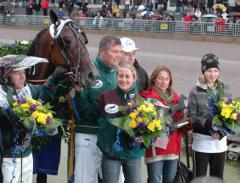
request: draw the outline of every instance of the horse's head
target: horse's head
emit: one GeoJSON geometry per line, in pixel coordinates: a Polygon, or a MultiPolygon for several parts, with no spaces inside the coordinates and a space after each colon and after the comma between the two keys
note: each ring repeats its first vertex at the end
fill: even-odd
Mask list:
{"type": "Polygon", "coordinates": [[[94,83],[97,77],[97,73],[94,65],[90,59],[88,51],[85,45],[88,41],[86,35],[80,31],[74,22],[70,19],[64,20],[59,20],[55,13],[52,10],[50,13],[50,17],[53,24],[49,27],[50,34],[52,38],[52,49],[49,61],[55,65],[62,65],[66,67],[74,73],[74,77],[75,81],[82,85],[86,86],[90,85],[94,83]]]}

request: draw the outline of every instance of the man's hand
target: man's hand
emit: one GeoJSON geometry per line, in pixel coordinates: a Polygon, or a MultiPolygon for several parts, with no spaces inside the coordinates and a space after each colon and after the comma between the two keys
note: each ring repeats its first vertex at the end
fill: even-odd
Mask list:
{"type": "Polygon", "coordinates": [[[68,71],[67,69],[61,66],[60,66],[56,67],[56,68],[53,74],[52,75],[52,76],[56,81],[64,79],[67,75],[68,71]]]}

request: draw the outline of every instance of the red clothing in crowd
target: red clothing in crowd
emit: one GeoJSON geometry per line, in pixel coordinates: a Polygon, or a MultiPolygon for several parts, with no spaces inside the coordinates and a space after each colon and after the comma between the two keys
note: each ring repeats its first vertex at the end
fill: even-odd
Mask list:
{"type": "Polygon", "coordinates": [[[192,16],[185,16],[184,19],[184,29],[186,33],[188,30],[188,24],[192,22],[193,21],[192,16]]]}
{"type": "Polygon", "coordinates": [[[49,5],[49,4],[48,0],[43,0],[41,4],[42,9],[48,9],[49,5]]]}

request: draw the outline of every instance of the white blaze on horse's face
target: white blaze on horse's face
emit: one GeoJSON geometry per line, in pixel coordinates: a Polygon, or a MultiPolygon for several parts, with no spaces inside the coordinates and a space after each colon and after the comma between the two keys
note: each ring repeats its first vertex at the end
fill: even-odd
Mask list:
{"type": "Polygon", "coordinates": [[[71,22],[73,21],[70,19],[66,19],[68,20],[60,20],[60,23],[56,30],[55,29],[55,24],[51,24],[49,28],[49,31],[52,38],[56,39],[58,37],[66,23],[71,22]]]}

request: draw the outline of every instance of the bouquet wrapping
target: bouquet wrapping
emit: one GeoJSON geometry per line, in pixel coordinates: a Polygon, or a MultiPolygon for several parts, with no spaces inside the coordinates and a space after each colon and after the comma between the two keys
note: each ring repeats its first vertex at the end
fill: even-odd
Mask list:
{"type": "Polygon", "coordinates": [[[234,99],[232,98],[224,98],[224,99],[219,101],[216,103],[215,104],[216,109],[215,110],[215,114],[213,120],[213,125],[224,130],[225,133],[229,135],[240,135],[240,99],[239,97],[234,99]]]}
{"type": "Polygon", "coordinates": [[[163,109],[159,104],[158,106],[158,101],[153,99],[145,99],[138,96],[136,96],[129,101],[128,100],[127,105],[118,107],[120,111],[123,115],[123,117],[113,118],[109,120],[110,123],[115,126],[123,130],[130,136],[134,138],[142,138],[143,142],[146,147],[149,147],[152,143],[155,138],[161,135],[162,132],[165,125],[165,113],[163,109]]]}

